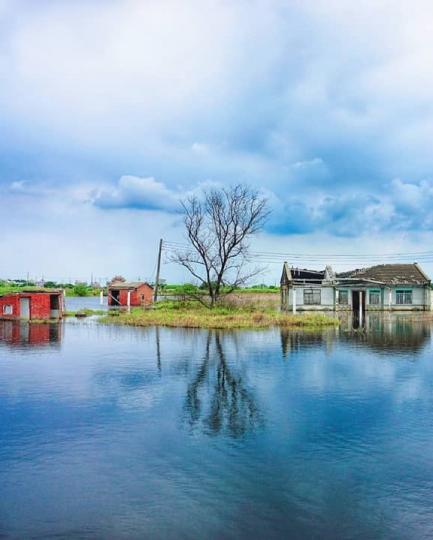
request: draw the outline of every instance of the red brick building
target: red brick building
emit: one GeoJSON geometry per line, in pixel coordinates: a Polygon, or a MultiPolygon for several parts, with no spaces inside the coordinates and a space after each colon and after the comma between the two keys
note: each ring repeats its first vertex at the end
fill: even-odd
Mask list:
{"type": "Polygon", "coordinates": [[[128,306],[137,307],[150,305],[153,301],[153,288],[147,282],[114,282],[108,285],[108,305],[115,307],[128,306]]]}
{"type": "Polygon", "coordinates": [[[64,308],[64,294],[62,290],[46,290],[25,290],[18,292],[10,293],[0,296],[0,319],[7,320],[46,320],[53,319],[57,320],[63,318],[64,308]]]}

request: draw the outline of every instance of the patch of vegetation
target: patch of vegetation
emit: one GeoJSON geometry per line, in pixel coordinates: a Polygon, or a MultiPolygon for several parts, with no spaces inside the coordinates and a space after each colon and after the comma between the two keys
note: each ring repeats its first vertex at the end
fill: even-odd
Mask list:
{"type": "MultiPolygon", "coordinates": [[[[66,296],[72,297],[77,296],[99,296],[101,289],[92,287],[86,284],[78,284],[74,285],[69,283],[59,283],[51,281],[45,282],[44,287],[38,286],[31,282],[22,281],[18,282],[17,281],[13,282],[4,281],[0,280],[0,295],[7,294],[24,290],[59,289],[64,289],[66,293],[66,296]]],[[[104,294],[106,294],[106,290],[104,288],[104,294]]]]}
{"type": "Polygon", "coordinates": [[[67,311],[64,313],[64,317],[84,317],[98,315],[105,315],[106,311],[102,310],[98,310],[90,309],[84,308],[86,309],[81,309],[77,311],[67,311]]]}
{"type": "Polygon", "coordinates": [[[244,307],[240,308],[225,306],[218,306],[211,310],[194,301],[187,302],[165,302],[157,305],[150,309],[135,308],[129,313],[109,312],[99,320],[105,323],[122,324],[136,326],[160,326],[194,328],[234,329],[249,328],[266,328],[274,326],[285,327],[318,327],[338,325],[338,319],[324,314],[308,313],[295,315],[269,309],[265,310],[259,310],[254,307],[244,307]]]}
{"type": "MultiPolygon", "coordinates": [[[[187,283],[185,284],[168,284],[160,287],[160,294],[165,295],[177,295],[200,294],[207,295],[206,286],[197,286],[193,284],[187,283]]],[[[279,286],[259,284],[246,287],[240,287],[236,288],[231,292],[236,294],[259,293],[270,293],[279,294],[279,286]]],[[[230,289],[222,287],[222,291],[225,293],[230,289]]]]}

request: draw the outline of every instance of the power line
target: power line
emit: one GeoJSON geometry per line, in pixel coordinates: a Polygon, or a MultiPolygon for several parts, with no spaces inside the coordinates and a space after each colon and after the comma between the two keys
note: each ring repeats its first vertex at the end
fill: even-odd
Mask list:
{"type": "MultiPolygon", "coordinates": [[[[251,261],[256,260],[263,263],[281,263],[285,261],[296,262],[313,263],[334,262],[339,263],[354,264],[358,262],[371,262],[394,261],[400,261],[404,262],[416,260],[418,262],[433,262],[433,251],[428,251],[398,252],[382,254],[355,254],[351,253],[347,254],[337,253],[330,254],[316,253],[304,253],[296,252],[290,253],[263,251],[251,251],[248,255],[247,260],[251,261]]],[[[163,250],[169,253],[181,250],[190,250],[191,246],[180,242],[168,241],[164,241],[163,246],[163,250]]]]}

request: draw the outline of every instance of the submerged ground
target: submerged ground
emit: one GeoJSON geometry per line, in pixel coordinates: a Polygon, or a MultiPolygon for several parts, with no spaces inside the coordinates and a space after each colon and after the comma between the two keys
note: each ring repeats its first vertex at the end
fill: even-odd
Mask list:
{"type": "Polygon", "coordinates": [[[232,331],[109,326],[71,320],[62,325],[30,325],[0,322],[0,537],[28,538],[427,538],[433,536],[433,372],[430,318],[419,315],[369,314],[365,327],[354,330],[349,319],[339,326],[310,331],[282,329],[232,331]]]}

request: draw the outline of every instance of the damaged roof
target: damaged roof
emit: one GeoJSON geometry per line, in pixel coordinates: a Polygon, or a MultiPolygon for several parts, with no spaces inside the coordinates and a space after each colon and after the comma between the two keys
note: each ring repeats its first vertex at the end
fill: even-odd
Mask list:
{"type": "Polygon", "coordinates": [[[136,289],[142,286],[146,285],[152,288],[147,282],[124,282],[121,281],[117,282],[113,282],[108,285],[109,289],[125,289],[129,290],[136,289]]]}
{"type": "Polygon", "coordinates": [[[363,268],[337,274],[337,278],[344,279],[350,278],[353,279],[363,279],[381,282],[387,284],[413,284],[421,285],[429,283],[430,279],[423,271],[417,263],[413,263],[411,264],[386,264],[378,265],[366,268],[363,268]]]}
{"type": "Polygon", "coordinates": [[[283,271],[281,279],[282,284],[290,282],[294,280],[308,281],[314,283],[321,283],[325,278],[326,270],[321,271],[315,270],[297,268],[293,267],[289,267],[288,263],[284,262],[283,271]]]}

